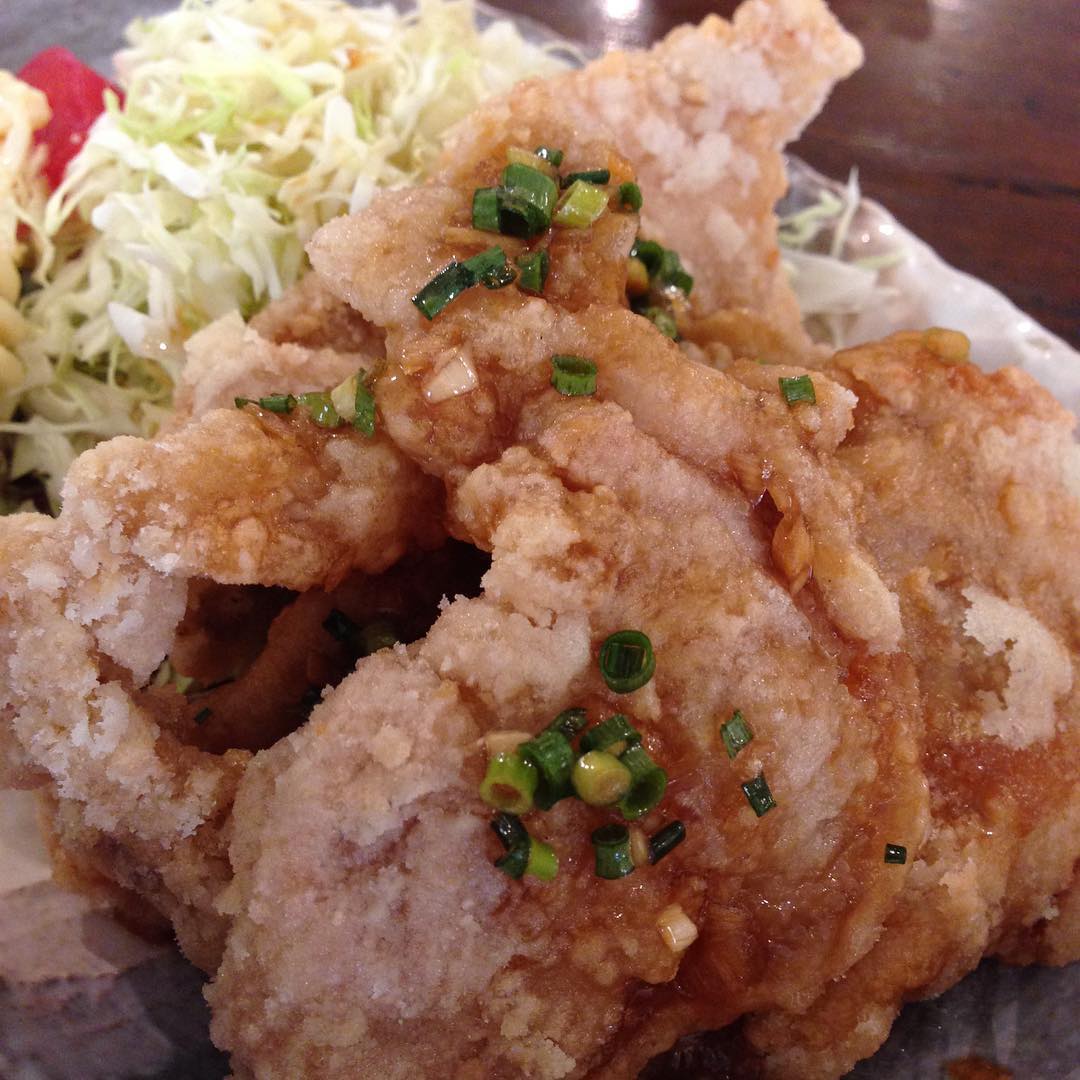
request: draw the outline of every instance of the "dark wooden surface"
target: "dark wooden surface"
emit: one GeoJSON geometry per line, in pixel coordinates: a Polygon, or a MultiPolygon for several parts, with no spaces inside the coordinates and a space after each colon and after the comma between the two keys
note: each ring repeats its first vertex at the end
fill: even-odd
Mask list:
{"type": "MultiPolygon", "coordinates": [[[[832,9],[865,46],[864,68],[841,86],[793,150],[821,171],[841,179],[857,165],[864,191],[887,206],[905,225],[928,242],[950,263],[993,284],[1047,327],[1080,348],[1080,3],[1072,0],[832,0],[832,9]]],[[[595,50],[648,45],[672,27],[714,11],[727,16],[736,6],[734,0],[493,0],[496,6],[531,16],[595,50]]]]}

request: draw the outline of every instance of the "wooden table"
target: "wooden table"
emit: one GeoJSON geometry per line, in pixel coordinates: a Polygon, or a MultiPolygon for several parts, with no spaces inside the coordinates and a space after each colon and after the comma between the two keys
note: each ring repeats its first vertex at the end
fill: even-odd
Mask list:
{"type": "MultiPolygon", "coordinates": [[[[864,192],[877,199],[952,264],[992,284],[1047,327],[1080,348],[1080,3],[1070,0],[835,0],[830,5],[844,24],[862,41],[867,55],[864,68],[837,89],[821,114],[793,150],[821,171],[840,180],[857,165],[864,192]]],[[[494,0],[495,6],[531,16],[594,50],[645,46],[682,21],[697,21],[713,10],[728,17],[736,0],[494,0]]]]}

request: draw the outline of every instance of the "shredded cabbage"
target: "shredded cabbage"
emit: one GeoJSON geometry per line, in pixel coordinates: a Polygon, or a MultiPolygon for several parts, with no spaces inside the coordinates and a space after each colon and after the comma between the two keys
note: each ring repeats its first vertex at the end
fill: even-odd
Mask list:
{"type": "Polygon", "coordinates": [[[531,45],[508,20],[479,29],[472,0],[422,0],[406,15],[389,6],[360,9],[332,0],[187,0],[175,12],[131,23],[115,65],[125,102],[111,99],[47,206],[31,223],[43,252],[33,277],[38,288],[24,296],[20,308],[32,331],[17,349],[26,374],[21,386],[0,398],[4,431],[14,436],[9,476],[41,473],[54,506],[66,468],[80,451],[117,433],[151,435],[169,411],[172,390],[183,363],[182,343],[192,332],[235,308],[247,317],[294,282],[305,268],[304,243],[330,217],[364,207],[379,188],[409,184],[431,169],[444,131],[485,97],[504,92],[525,76],[549,74],[567,65],[551,49],[531,45]]]}
{"type": "Polygon", "coordinates": [[[840,195],[825,187],[820,188],[815,202],[780,217],[778,236],[786,269],[797,297],[804,322],[812,335],[838,349],[846,345],[846,322],[852,317],[887,299],[892,291],[880,282],[880,272],[898,263],[904,256],[897,250],[870,256],[859,256],[851,231],[861,199],[857,170],[853,169],[840,195]]]}

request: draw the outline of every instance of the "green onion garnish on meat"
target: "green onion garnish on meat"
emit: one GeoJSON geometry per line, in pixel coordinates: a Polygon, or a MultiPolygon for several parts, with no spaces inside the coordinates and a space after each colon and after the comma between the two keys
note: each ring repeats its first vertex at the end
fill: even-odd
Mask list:
{"type": "Polygon", "coordinates": [[[672,314],[661,307],[649,306],[641,309],[640,314],[651,321],[662,334],[672,340],[679,340],[679,332],[676,320],[672,314]]]}
{"type": "Polygon", "coordinates": [[[581,800],[588,805],[602,807],[616,804],[629,793],[632,783],[631,771],[615,755],[599,750],[592,750],[581,755],[573,765],[572,778],[573,789],[581,800]]]}
{"type": "Polygon", "coordinates": [[[585,732],[580,741],[580,749],[584,752],[595,750],[606,750],[617,755],[622,753],[627,747],[641,742],[641,735],[622,714],[615,714],[585,732]]]}
{"type": "Polygon", "coordinates": [[[594,362],[583,357],[571,355],[554,355],[551,359],[552,369],[551,384],[557,392],[565,396],[589,396],[595,393],[596,388],[597,368],[594,362]]]}
{"type": "Polygon", "coordinates": [[[495,866],[514,879],[519,879],[527,874],[543,880],[552,880],[557,875],[558,861],[556,854],[549,845],[530,836],[516,815],[508,813],[499,813],[491,823],[491,827],[508,853],[495,861],[495,866]]]}
{"type": "Polygon", "coordinates": [[[499,209],[497,189],[493,187],[479,188],[474,191],[472,209],[472,219],[473,227],[484,231],[499,232],[499,209]]]}
{"type": "Polygon", "coordinates": [[[610,181],[610,171],[606,169],[591,169],[569,173],[561,179],[561,185],[565,190],[580,180],[593,185],[607,185],[610,181]]]}
{"type": "Polygon", "coordinates": [[[654,278],[659,271],[662,258],[665,249],[657,241],[643,240],[639,238],[634,242],[628,257],[638,259],[645,267],[650,278],[654,278]]]}
{"type": "Polygon", "coordinates": [[[619,631],[609,636],[600,647],[599,664],[602,677],[609,688],[617,693],[628,693],[636,690],[648,683],[655,671],[655,659],[650,639],[640,631],[629,629],[619,631]]]}
{"type": "Polygon", "coordinates": [[[632,745],[618,759],[631,773],[631,788],[618,805],[620,811],[626,820],[635,820],[645,815],[657,806],[662,799],[667,786],[667,773],[656,764],[641,745],[632,745]]]}
{"type": "Polygon", "coordinates": [[[491,823],[491,827],[507,851],[527,843],[529,839],[529,835],[518,816],[510,813],[503,812],[496,815],[491,823]]]}
{"type": "Polygon", "coordinates": [[[609,195],[606,189],[582,179],[577,179],[565,192],[559,202],[552,219],[553,224],[564,227],[575,228],[586,228],[593,224],[606,210],[609,202],[609,195]]]}
{"type": "Polygon", "coordinates": [[[272,394],[256,399],[238,397],[234,398],[234,403],[237,408],[242,408],[246,405],[253,404],[266,411],[282,414],[290,414],[297,405],[297,398],[290,394],[272,394]]]}
{"type": "Polygon", "coordinates": [[[552,216],[558,197],[558,187],[553,179],[537,169],[524,164],[512,163],[505,167],[502,174],[502,185],[496,192],[499,211],[499,231],[508,235],[529,237],[544,231],[551,225],[552,216]]]}
{"type": "Polygon", "coordinates": [[[786,402],[790,406],[800,403],[816,404],[816,395],[811,376],[807,374],[788,378],[782,377],[778,379],[780,390],[786,402]]]}
{"type": "Polygon", "coordinates": [[[487,276],[500,271],[507,265],[506,254],[500,246],[493,246],[480,253],[465,260],[462,265],[472,273],[478,282],[483,282],[487,276]]]}
{"type": "Polygon", "coordinates": [[[557,731],[563,734],[568,740],[574,738],[584,727],[587,721],[586,709],[580,708],[570,708],[558,714],[549,726],[549,730],[557,731]]]}
{"type": "Polygon", "coordinates": [[[463,292],[477,284],[476,274],[463,264],[454,260],[444,268],[415,295],[411,299],[424,317],[431,320],[463,292]]]}
{"type": "Polygon", "coordinates": [[[626,182],[619,185],[617,198],[620,209],[638,212],[643,208],[643,198],[640,188],[635,182],[626,182]]]}
{"type": "Polygon", "coordinates": [[[740,711],[736,709],[730,720],[721,725],[720,734],[729,759],[734,759],[741,750],[753,740],[753,733],[740,711]]]}
{"type": "Polygon", "coordinates": [[[489,760],[486,774],[480,786],[480,795],[487,804],[501,811],[523,815],[532,808],[535,794],[539,781],[539,775],[535,766],[525,761],[517,751],[511,753],[497,754],[489,760]]]}
{"type": "Polygon", "coordinates": [[[777,805],[775,801],[763,774],[757,776],[741,785],[745,795],[751,807],[759,818],[777,805]]]}
{"type": "Polygon", "coordinates": [[[316,392],[307,392],[298,396],[298,403],[308,410],[314,422],[319,426],[332,429],[341,425],[341,418],[334,407],[329,392],[320,391],[316,392]]]}
{"type": "Polygon", "coordinates": [[[352,421],[353,427],[367,437],[373,437],[375,433],[376,419],[376,408],[374,396],[369,387],[362,381],[358,379],[355,394],[355,414],[352,421]]]}
{"type": "Polygon", "coordinates": [[[534,798],[537,806],[544,810],[548,809],[561,799],[572,794],[571,775],[574,764],[574,749],[564,734],[549,727],[533,738],[518,746],[516,753],[536,770],[538,781],[534,798]]]}
{"type": "Polygon", "coordinates": [[[663,249],[659,265],[655,276],[658,282],[662,285],[674,287],[689,297],[693,284],[693,278],[683,269],[679,255],[671,249],[663,249]]]}
{"type": "Polygon", "coordinates": [[[648,841],[649,863],[654,864],[658,862],[686,839],[686,829],[681,821],[674,821],[657,831],[648,841]]]}
{"type": "Polygon", "coordinates": [[[548,274],[550,262],[548,252],[544,250],[523,254],[517,258],[516,263],[519,270],[518,284],[521,289],[536,294],[542,294],[548,274]]]}
{"type": "Polygon", "coordinates": [[[558,858],[555,852],[548,844],[533,837],[530,838],[527,862],[525,868],[525,875],[535,877],[540,880],[548,881],[552,880],[557,876],[558,868],[558,858]]]}
{"type": "Polygon", "coordinates": [[[907,855],[907,850],[905,846],[890,843],[886,843],[884,851],[884,860],[885,864],[902,865],[906,863],[907,855]]]}
{"type": "Polygon", "coordinates": [[[551,148],[544,146],[538,146],[534,152],[536,156],[548,162],[553,166],[557,168],[561,165],[564,159],[564,151],[560,149],[551,148]]]}
{"type": "Polygon", "coordinates": [[[591,835],[595,853],[595,869],[597,876],[609,880],[616,880],[633,873],[634,865],[630,850],[629,830],[624,825],[610,824],[596,829],[591,835]]]}

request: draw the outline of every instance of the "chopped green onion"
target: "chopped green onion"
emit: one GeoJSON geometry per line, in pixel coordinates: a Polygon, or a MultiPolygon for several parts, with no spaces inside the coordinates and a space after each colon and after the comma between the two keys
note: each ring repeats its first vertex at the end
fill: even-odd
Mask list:
{"type": "Polygon", "coordinates": [[[570,741],[585,725],[587,721],[586,709],[581,708],[570,708],[558,714],[547,729],[560,732],[570,741]]]}
{"type": "Polygon", "coordinates": [[[643,308],[641,314],[652,322],[661,333],[672,340],[679,340],[678,326],[674,317],[667,311],[662,308],[653,306],[643,308]]]}
{"type": "Polygon", "coordinates": [[[525,869],[525,874],[546,881],[552,880],[557,876],[558,868],[558,858],[555,852],[548,844],[531,836],[528,851],[528,858],[525,869]]]}
{"type": "Polygon", "coordinates": [[[682,267],[679,255],[671,249],[663,249],[659,265],[654,276],[661,284],[675,287],[688,296],[692,290],[693,279],[682,267]]]}
{"type": "Polygon", "coordinates": [[[292,394],[275,394],[258,399],[258,406],[265,410],[281,414],[289,414],[296,406],[297,400],[292,394]]]}
{"type": "Polygon", "coordinates": [[[539,776],[535,767],[523,759],[517,751],[506,754],[498,754],[490,759],[486,774],[480,786],[480,794],[484,801],[498,810],[519,814],[527,813],[533,807],[533,800],[539,781],[539,776]]]}
{"type": "Polygon", "coordinates": [[[527,844],[529,840],[529,835],[518,816],[510,813],[503,812],[496,815],[491,823],[491,827],[507,851],[519,846],[527,844]]]}
{"type": "Polygon", "coordinates": [[[550,214],[546,214],[527,198],[508,191],[504,188],[498,188],[497,193],[499,212],[499,232],[505,235],[528,238],[543,232],[552,224],[550,214]]]}
{"type": "Polygon", "coordinates": [[[362,655],[368,656],[387,648],[393,647],[400,639],[394,626],[388,619],[378,619],[365,624],[361,630],[360,637],[362,655]]]}
{"type": "Polygon", "coordinates": [[[628,693],[636,690],[648,683],[655,671],[655,659],[651,643],[648,637],[640,631],[628,629],[616,632],[606,639],[600,649],[599,660],[600,671],[607,686],[616,693],[628,693]]]}
{"type": "Polygon", "coordinates": [[[515,277],[515,273],[507,262],[506,255],[501,247],[494,246],[466,260],[463,265],[475,275],[477,281],[491,289],[501,288],[511,283],[515,277]]]}
{"type": "Polygon", "coordinates": [[[557,168],[561,165],[564,159],[564,151],[560,149],[556,149],[543,146],[538,146],[534,152],[536,156],[548,162],[557,168]]]}
{"type": "Polygon", "coordinates": [[[472,209],[472,219],[473,227],[480,230],[494,232],[500,232],[499,206],[497,189],[493,187],[479,188],[474,191],[472,209]]]}
{"type": "Polygon", "coordinates": [[[355,414],[352,421],[353,427],[367,437],[373,437],[375,433],[376,419],[376,408],[374,396],[369,387],[362,381],[358,379],[355,396],[355,414]]]}
{"type": "Polygon", "coordinates": [[[902,865],[906,863],[907,855],[907,850],[905,846],[890,843],[886,843],[884,853],[884,862],[888,864],[902,865]]]}
{"type": "Polygon", "coordinates": [[[609,880],[616,880],[633,873],[634,865],[630,850],[629,830],[623,825],[610,824],[598,828],[590,835],[595,851],[595,869],[597,876],[609,880]]]}
{"type": "Polygon", "coordinates": [[[494,865],[513,879],[517,880],[523,877],[528,865],[531,847],[531,837],[527,841],[509,850],[506,854],[495,861],[494,865]]]}
{"type": "Polygon", "coordinates": [[[644,264],[650,278],[655,277],[659,270],[665,249],[658,243],[653,241],[637,239],[634,244],[629,254],[629,258],[636,258],[644,264]]]}
{"type": "Polygon", "coordinates": [[[621,744],[623,749],[629,745],[641,743],[641,735],[622,714],[614,714],[585,733],[581,738],[580,747],[583,752],[595,750],[611,750],[621,744]]]}
{"type": "Polygon", "coordinates": [[[760,817],[776,806],[775,801],[763,774],[757,776],[741,785],[747,800],[757,816],[760,817]]]}
{"type": "Polygon", "coordinates": [[[314,422],[321,427],[335,428],[341,425],[341,418],[332,404],[330,392],[305,392],[297,398],[299,404],[308,409],[314,422]]]}
{"type": "Polygon", "coordinates": [[[574,790],[582,801],[591,806],[610,806],[620,801],[630,790],[632,779],[630,771],[615,755],[599,750],[585,752],[573,765],[572,782],[574,790]]]}
{"type": "Polygon", "coordinates": [[[518,747],[516,752],[527,763],[534,767],[540,779],[534,793],[536,802],[541,809],[550,809],[555,803],[571,794],[571,775],[574,764],[574,751],[566,736],[559,731],[548,728],[518,747]]]}
{"type": "Polygon", "coordinates": [[[654,864],[658,862],[686,839],[686,829],[681,821],[674,821],[657,831],[649,840],[649,863],[654,864]]]}
{"type": "Polygon", "coordinates": [[[193,718],[193,722],[200,727],[212,714],[212,710],[208,707],[204,707],[195,714],[193,718]]]}
{"type": "Polygon", "coordinates": [[[352,645],[359,631],[357,624],[340,610],[335,608],[331,610],[322,623],[323,628],[337,641],[344,644],[352,645]]]}
{"type": "Polygon", "coordinates": [[[553,179],[537,169],[523,164],[511,163],[502,172],[502,187],[496,191],[500,215],[499,230],[505,234],[530,236],[538,234],[550,226],[554,208],[558,198],[558,187],[553,179]]]}
{"type": "Polygon", "coordinates": [[[281,414],[288,414],[297,406],[297,398],[290,394],[273,394],[257,399],[251,399],[239,397],[234,398],[234,403],[237,408],[241,408],[248,404],[255,404],[263,410],[281,414]]]}
{"type": "Polygon", "coordinates": [[[549,271],[549,256],[547,250],[540,250],[535,252],[522,254],[516,261],[520,274],[518,280],[519,287],[526,291],[537,294],[542,293],[549,271]]]}
{"type": "Polygon", "coordinates": [[[780,377],[778,380],[781,393],[789,406],[803,402],[816,405],[816,395],[811,376],[807,374],[790,378],[780,377]]]}
{"type": "Polygon", "coordinates": [[[561,181],[562,188],[568,188],[578,181],[583,181],[593,185],[604,185],[610,183],[610,171],[606,169],[592,169],[568,173],[561,181]]]}
{"type": "Polygon", "coordinates": [[[500,246],[493,246],[480,253],[465,260],[462,265],[470,271],[478,281],[483,280],[484,276],[501,268],[506,265],[506,254],[500,246]]]}
{"type": "Polygon", "coordinates": [[[617,198],[620,208],[638,213],[643,207],[643,197],[639,186],[633,182],[626,182],[619,185],[617,198]]]}
{"type": "Polygon", "coordinates": [[[583,357],[570,355],[554,355],[551,359],[552,368],[551,385],[563,396],[588,396],[595,393],[596,385],[597,368],[594,362],[583,357]]]}
{"type": "Polygon", "coordinates": [[[431,320],[462,293],[477,283],[476,275],[463,264],[452,261],[415,295],[411,299],[424,317],[431,320]]]}
{"type": "Polygon", "coordinates": [[[753,740],[753,732],[745,721],[740,711],[736,710],[729,721],[721,725],[720,734],[728,755],[729,759],[734,759],[741,750],[753,740]]]}
{"type": "Polygon", "coordinates": [[[641,745],[632,745],[617,759],[630,770],[632,783],[630,790],[618,805],[625,820],[634,820],[643,816],[656,807],[662,799],[667,786],[667,773],[656,764],[641,745]]]}
{"type": "Polygon", "coordinates": [[[566,190],[555,211],[552,220],[555,225],[574,228],[585,228],[593,224],[607,209],[609,198],[608,192],[603,188],[579,178],[566,190]]]}
{"type": "Polygon", "coordinates": [[[491,827],[508,853],[496,860],[495,866],[513,878],[518,879],[527,874],[543,880],[551,880],[557,875],[558,857],[549,845],[530,836],[516,815],[508,813],[499,813],[491,823],[491,827]]]}

